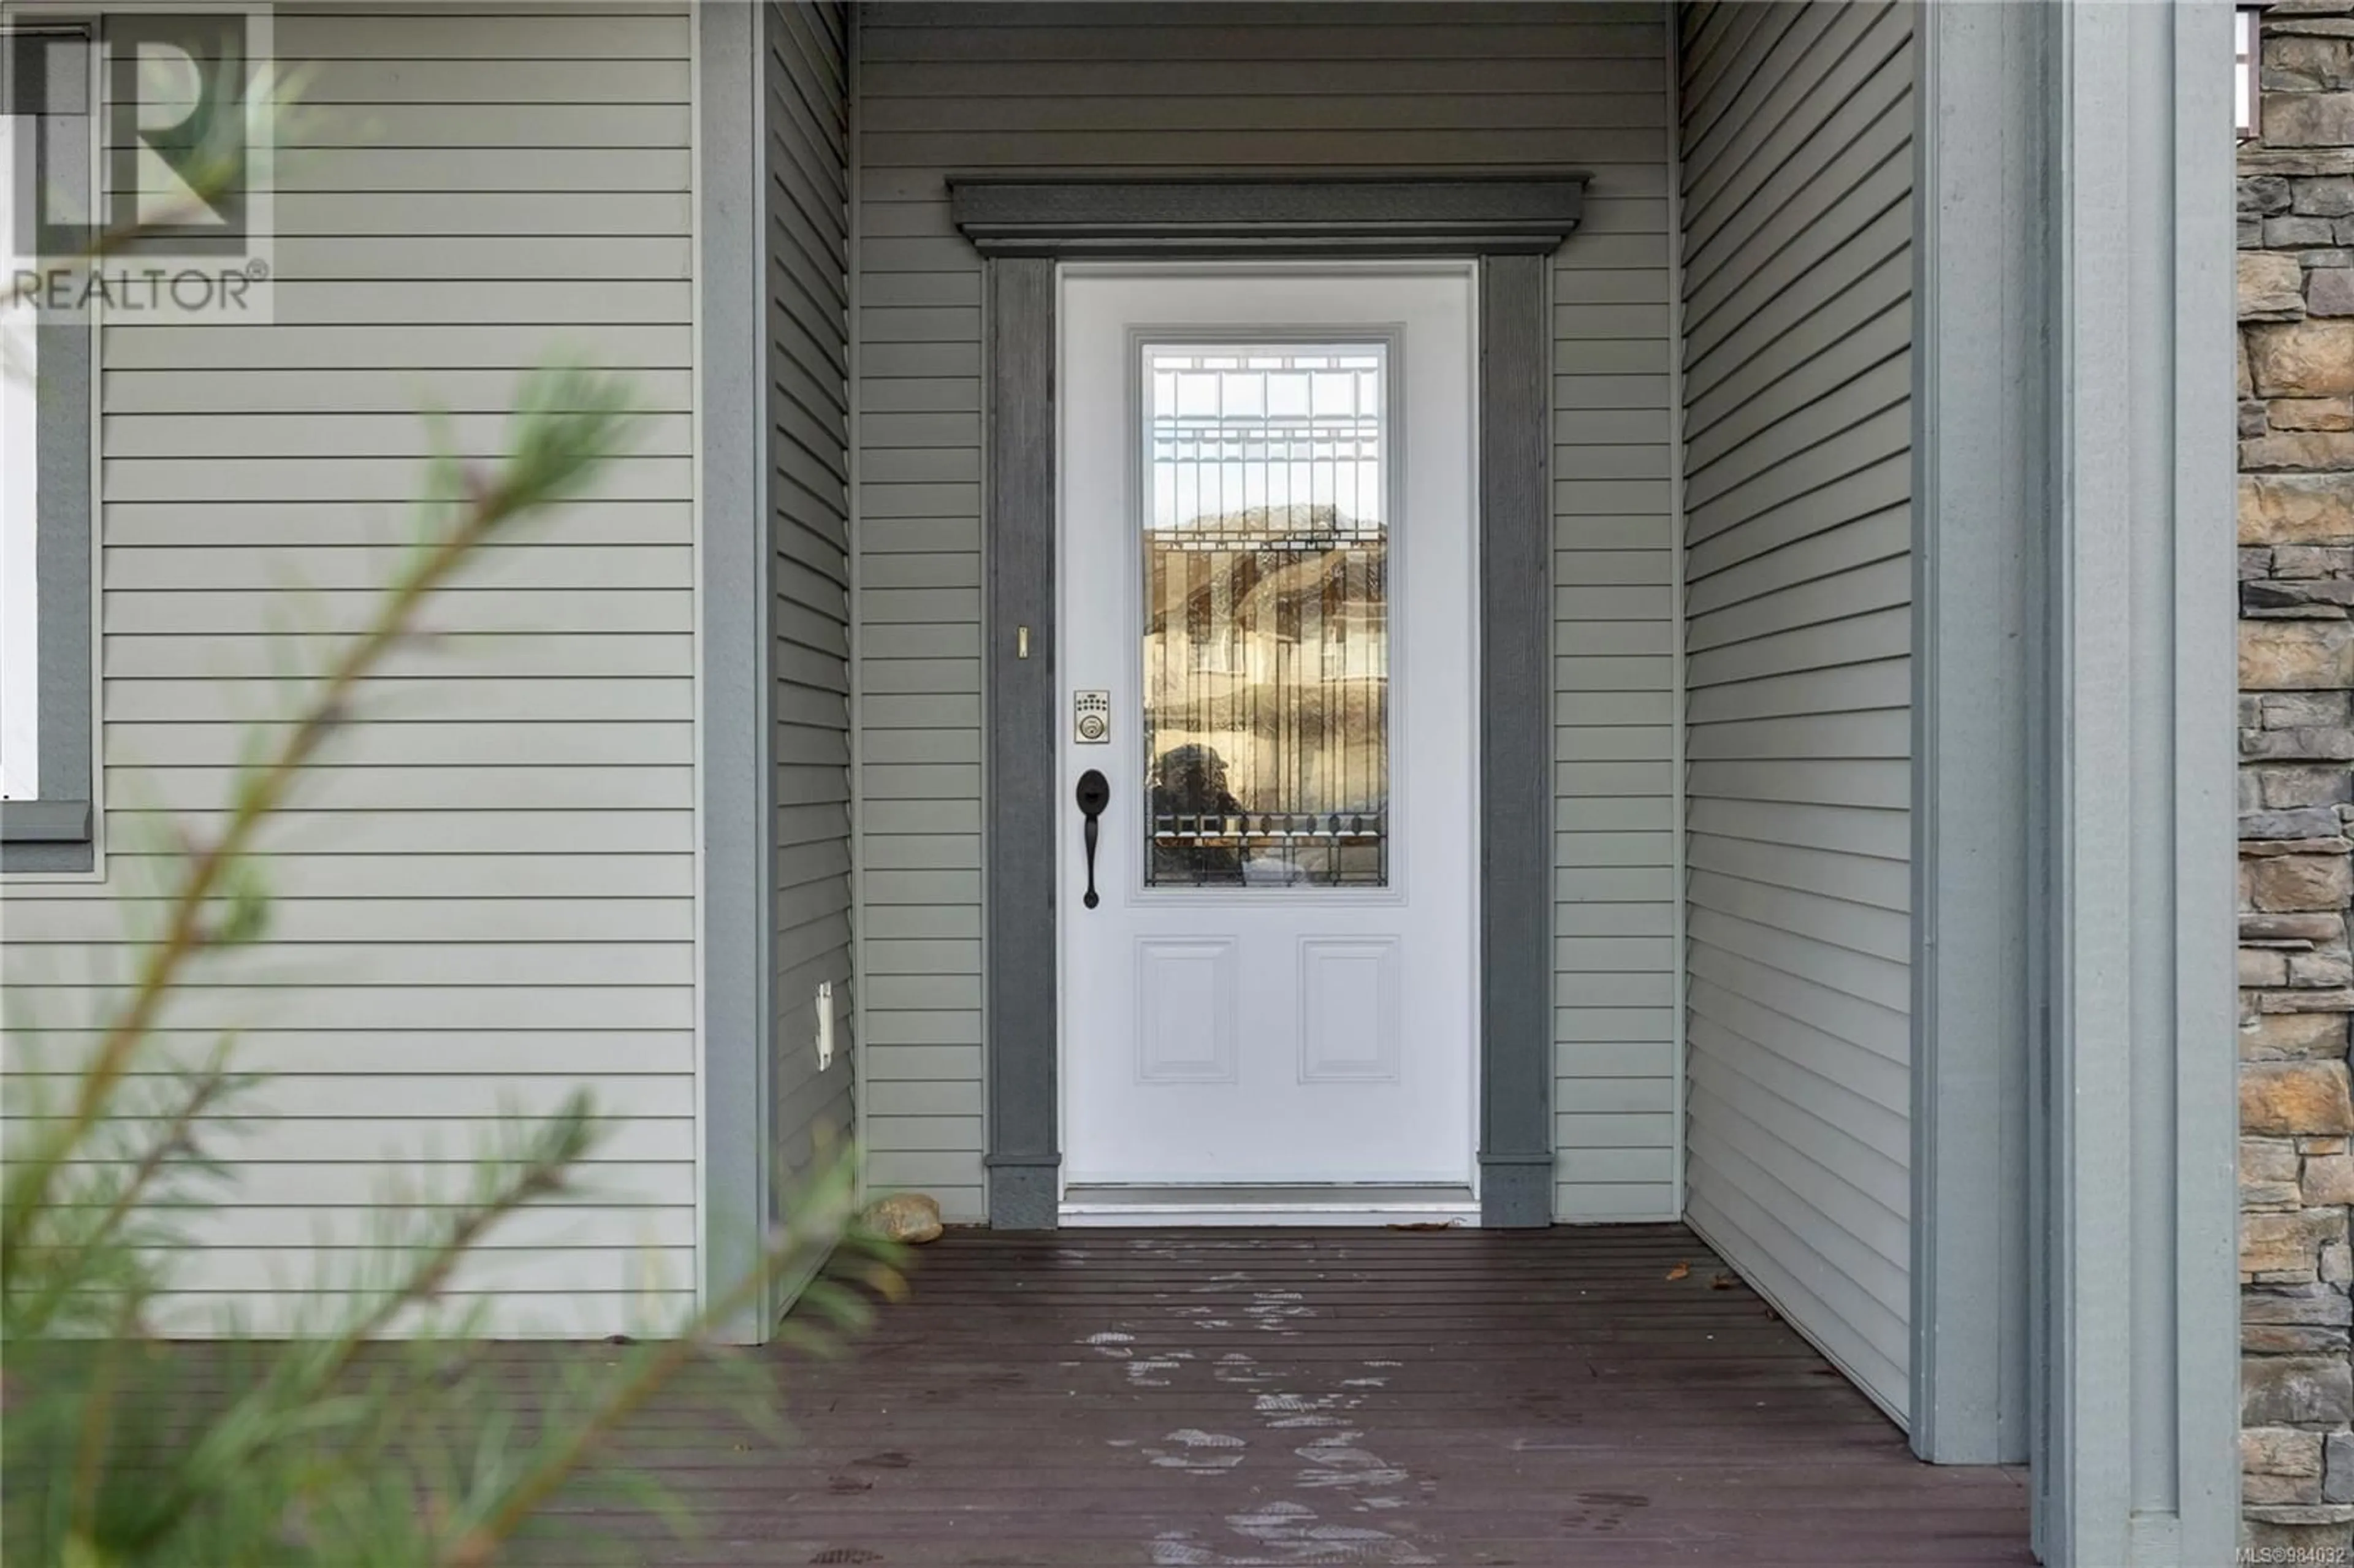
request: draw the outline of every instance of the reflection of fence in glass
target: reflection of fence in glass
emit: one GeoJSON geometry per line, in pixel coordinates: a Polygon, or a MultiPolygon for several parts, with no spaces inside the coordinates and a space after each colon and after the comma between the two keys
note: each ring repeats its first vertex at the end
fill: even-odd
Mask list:
{"type": "Polygon", "coordinates": [[[1144,734],[1149,768],[1147,885],[1173,885],[1257,884],[1380,886],[1388,882],[1388,532],[1384,418],[1385,355],[1379,345],[1148,348],[1146,352],[1150,514],[1144,521],[1144,734]]]}

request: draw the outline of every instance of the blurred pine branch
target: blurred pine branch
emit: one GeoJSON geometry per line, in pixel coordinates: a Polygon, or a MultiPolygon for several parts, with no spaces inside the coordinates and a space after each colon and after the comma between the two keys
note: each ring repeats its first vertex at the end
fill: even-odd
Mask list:
{"type": "MultiPolygon", "coordinates": [[[[585,490],[631,438],[634,418],[621,382],[578,367],[552,367],[523,383],[503,461],[483,465],[444,455],[428,467],[419,541],[365,627],[307,689],[290,723],[260,732],[213,831],[182,846],[159,929],[85,1055],[54,1076],[18,1070],[8,1080],[11,1140],[0,1204],[0,1451],[7,1483],[0,1511],[7,1563],[86,1568],[144,1565],[484,1565],[500,1561],[535,1511],[610,1449],[630,1415],[695,1361],[725,1361],[720,1329],[768,1298],[776,1279],[802,1277],[853,1242],[806,1293],[790,1340],[811,1350],[864,1319],[870,1293],[898,1288],[891,1258],[856,1237],[849,1156],[821,1162],[748,1277],[681,1319],[652,1324],[619,1355],[546,1360],[547,1387],[520,1391],[485,1355],[483,1310],[451,1288],[484,1241],[522,1209],[576,1194],[602,1124],[585,1093],[541,1120],[512,1119],[452,1203],[383,1203],[349,1277],[322,1274],[296,1301],[289,1338],[175,1345],[159,1324],[191,1219],[228,1201],[237,1171],[225,1149],[259,1080],[235,1071],[228,1044],[192,1070],[157,1063],[156,1032],[195,969],[267,941],[272,907],[255,842],[305,775],[352,725],[365,683],[392,654],[423,638],[422,611],[482,548],[585,490]]],[[[740,1357],[726,1398],[746,1421],[773,1426],[767,1375],[740,1357]]],[[[677,1507],[641,1486],[635,1495],[682,1523],[677,1507]]]]}

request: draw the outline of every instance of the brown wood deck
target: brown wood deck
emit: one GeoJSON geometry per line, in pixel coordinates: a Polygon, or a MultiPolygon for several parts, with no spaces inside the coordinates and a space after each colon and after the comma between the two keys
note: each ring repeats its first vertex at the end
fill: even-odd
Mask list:
{"type": "Polygon", "coordinates": [[[2024,1475],[2012,1469],[1932,1467],[1913,1460],[1896,1429],[1744,1285],[1716,1286],[1722,1265],[1681,1226],[1659,1225],[1526,1233],[1356,1231],[955,1233],[918,1255],[912,1292],[838,1363],[778,1358],[795,1442],[779,1451],[714,1428],[706,1441],[679,1428],[685,1409],[649,1412],[669,1438],[641,1457],[698,1520],[700,1539],[671,1542],[582,1503],[570,1520],[630,1561],[667,1564],[861,1563],[885,1568],[1116,1568],[1129,1564],[1578,1565],[2029,1563],[2024,1475]]]}

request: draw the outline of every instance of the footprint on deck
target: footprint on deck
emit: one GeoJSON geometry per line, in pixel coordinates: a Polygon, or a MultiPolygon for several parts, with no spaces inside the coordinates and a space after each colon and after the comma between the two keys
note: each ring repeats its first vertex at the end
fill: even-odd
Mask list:
{"type": "Polygon", "coordinates": [[[1244,1462],[1246,1446],[1241,1437],[1188,1428],[1168,1433],[1163,1440],[1173,1446],[1166,1447],[1147,1444],[1144,1450],[1157,1467],[1198,1473],[1217,1473],[1231,1470],[1244,1462]]]}

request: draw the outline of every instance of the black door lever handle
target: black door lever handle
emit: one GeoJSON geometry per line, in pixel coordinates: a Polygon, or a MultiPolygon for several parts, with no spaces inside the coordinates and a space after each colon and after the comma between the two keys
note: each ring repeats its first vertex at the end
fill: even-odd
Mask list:
{"type": "Polygon", "coordinates": [[[1090,768],[1081,776],[1076,788],[1076,802],[1083,815],[1083,836],[1086,857],[1087,885],[1083,901],[1085,907],[1091,910],[1098,906],[1100,900],[1095,885],[1095,864],[1099,835],[1098,819],[1109,801],[1108,783],[1102,772],[1090,768]]]}

